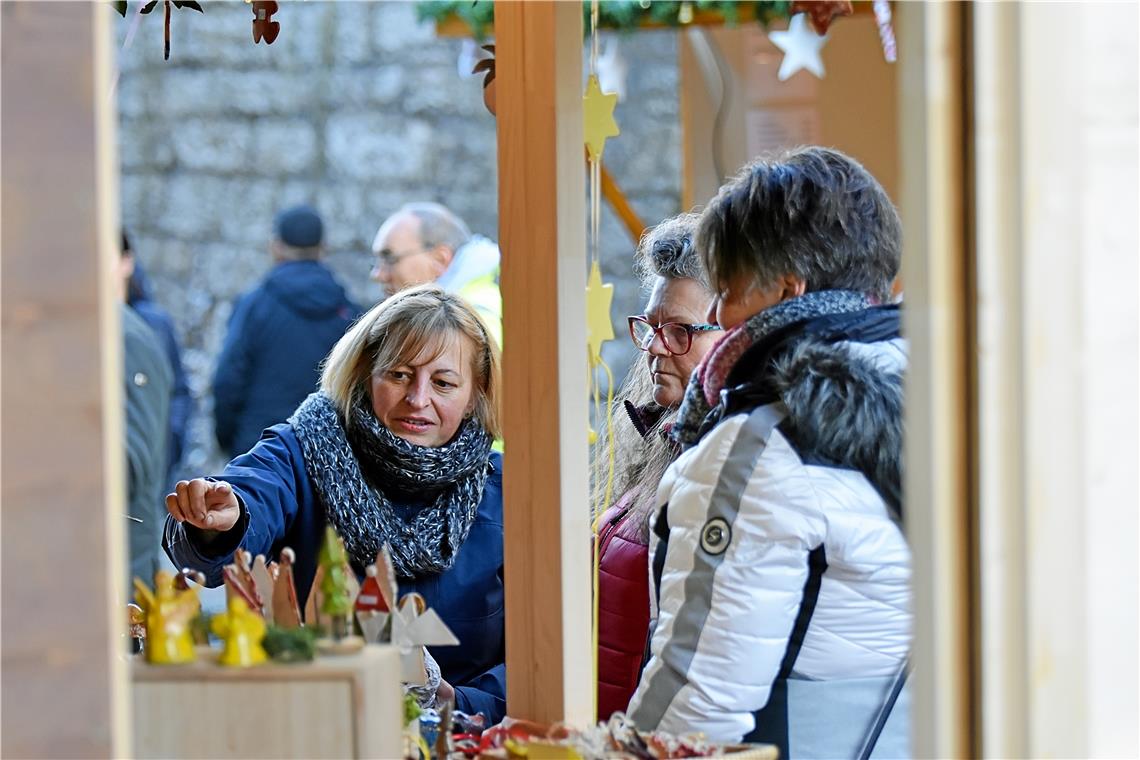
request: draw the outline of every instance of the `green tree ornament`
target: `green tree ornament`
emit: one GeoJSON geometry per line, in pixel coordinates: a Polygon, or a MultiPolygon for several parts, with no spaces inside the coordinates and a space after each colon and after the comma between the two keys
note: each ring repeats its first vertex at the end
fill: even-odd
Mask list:
{"type": "Polygon", "coordinates": [[[346,572],[347,555],[342,541],[331,526],[327,526],[325,536],[318,557],[318,562],[323,571],[323,577],[320,585],[321,595],[320,612],[329,618],[331,625],[331,634],[334,639],[344,638],[347,634],[347,619],[352,607],[352,601],[349,596],[346,572]]]}

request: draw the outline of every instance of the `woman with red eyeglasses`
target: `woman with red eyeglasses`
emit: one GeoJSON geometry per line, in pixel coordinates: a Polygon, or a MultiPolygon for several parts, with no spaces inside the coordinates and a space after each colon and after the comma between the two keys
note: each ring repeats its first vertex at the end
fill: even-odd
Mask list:
{"type": "MultiPolygon", "coordinates": [[[[599,604],[598,718],[605,721],[614,711],[625,711],[638,682],[647,645],[650,610],[648,575],[648,521],[658,483],[678,451],[667,435],[688,383],[691,372],[723,333],[704,321],[714,296],[706,281],[700,260],[693,248],[692,237],[698,215],[683,214],[660,223],[643,237],[637,253],[636,270],[650,295],[644,314],[629,317],[630,338],[644,354],[644,362],[635,362],[618,395],[626,414],[616,413],[613,428],[616,450],[613,493],[622,494],[598,522],[600,569],[599,604]]],[[[604,446],[597,446],[595,475],[601,483],[608,476],[609,458],[604,446]]]]}

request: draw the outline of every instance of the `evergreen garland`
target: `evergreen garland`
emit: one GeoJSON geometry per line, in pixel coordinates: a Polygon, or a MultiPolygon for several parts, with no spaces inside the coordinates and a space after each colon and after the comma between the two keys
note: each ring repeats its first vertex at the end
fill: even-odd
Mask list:
{"type": "MultiPolygon", "coordinates": [[[[745,9],[750,10],[752,18],[766,27],[771,22],[790,18],[792,2],[784,0],[605,0],[599,3],[598,27],[626,32],[646,26],[680,27],[690,22],[693,13],[718,13],[730,27],[738,24],[745,9]]],[[[417,4],[417,19],[439,22],[454,17],[466,23],[477,40],[485,38],[494,20],[494,0],[420,0],[417,4]]],[[[583,12],[587,29],[589,25],[590,2],[583,2],[583,12]]]]}

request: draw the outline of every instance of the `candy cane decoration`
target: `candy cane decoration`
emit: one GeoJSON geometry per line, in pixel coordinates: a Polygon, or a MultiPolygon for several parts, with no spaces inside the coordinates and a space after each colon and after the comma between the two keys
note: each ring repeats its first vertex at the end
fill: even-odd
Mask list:
{"type": "Polygon", "coordinates": [[[886,61],[892,63],[897,61],[897,46],[891,22],[892,17],[889,0],[874,0],[873,7],[878,27],[886,61]]]}

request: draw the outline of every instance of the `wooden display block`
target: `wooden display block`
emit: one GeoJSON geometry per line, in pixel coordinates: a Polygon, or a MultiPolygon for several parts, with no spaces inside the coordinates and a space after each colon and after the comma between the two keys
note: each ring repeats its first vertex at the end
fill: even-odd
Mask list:
{"type": "Polygon", "coordinates": [[[272,664],[246,669],[220,667],[212,661],[212,652],[195,663],[183,666],[157,666],[138,661],[132,665],[134,753],[139,758],[394,758],[402,757],[402,718],[401,661],[397,647],[370,645],[357,654],[339,657],[319,656],[315,662],[291,665],[272,664]]]}

